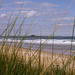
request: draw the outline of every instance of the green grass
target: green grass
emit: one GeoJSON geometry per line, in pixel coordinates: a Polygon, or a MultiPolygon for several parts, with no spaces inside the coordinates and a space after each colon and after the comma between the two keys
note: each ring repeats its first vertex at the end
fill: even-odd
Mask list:
{"type": "MultiPolygon", "coordinates": [[[[55,64],[57,61],[61,56],[63,57],[64,52],[55,59],[52,58],[54,58],[53,51],[54,44],[53,42],[52,49],[52,57],[50,58],[46,58],[47,61],[46,62],[44,56],[43,58],[43,62],[41,65],[41,53],[43,47],[44,49],[45,45],[44,44],[42,48],[41,48],[42,44],[41,43],[41,36],[40,39],[40,46],[31,56],[31,47],[35,44],[31,45],[33,44],[31,42],[29,47],[27,48],[30,49],[30,50],[26,50],[23,56],[22,56],[21,52],[19,55],[19,51],[21,51],[21,49],[23,42],[24,38],[27,37],[30,32],[31,29],[34,23],[34,20],[27,31],[24,36],[18,44],[18,42],[14,43],[11,54],[10,51],[10,49],[12,45],[12,41],[8,47],[7,45],[7,41],[10,35],[14,28],[14,37],[12,40],[16,37],[15,36],[17,36],[18,33],[18,37],[19,36],[21,32],[21,28],[27,17],[24,17],[23,21],[22,22],[16,32],[15,30],[15,26],[17,21],[22,9],[22,6],[18,14],[14,20],[10,23],[11,17],[13,13],[13,11],[11,14],[9,19],[7,28],[4,30],[0,36],[0,37],[5,34],[6,37],[7,35],[6,42],[4,37],[3,42],[3,43],[0,49],[0,75],[75,75],[75,57],[73,56],[75,53],[75,51],[71,56],[72,45],[74,33],[75,21],[74,19],[74,22],[72,34],[71,46],[70,51],[70,57],[68,56],[69,58],[67,60],[59,59],[63,61],[61,62],[62,66],[59,65],[61,64],[56,64],[55,66],[55,64]],[[8,32],[9,27],[10,29],[8,32]],[[47,62],[47,64],[44,63],[47,62]],[[30,57],[27,57],[28,56],[30,57]]],[[[57,29],[56,28],[53,32],[48,38],[50,38],[53,36],[57,29]]],[[[46,43],[48,39],[45,41],[46,43]]],[[[54,42],[54,39],[53,40],[54,42]]]]}

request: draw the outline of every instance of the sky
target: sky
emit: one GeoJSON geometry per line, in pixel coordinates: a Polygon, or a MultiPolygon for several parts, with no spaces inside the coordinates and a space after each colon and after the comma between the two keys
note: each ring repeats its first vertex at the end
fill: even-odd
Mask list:
{"type": "MultiPolygon", "coordinates": [[[[26,33],[26,31],[28,35],[36,35],[49,36],[55,31],[54,35],[57,36],[71,36],[72,34],[73,27],[74,23],[75,11],[75,0],[0,0],[0,35],[3,32],[8,25],[9,24],[11,24],[15,19],[18,15],[19,14],[19,17],[18,18],[12,31],[10,35],[12,35],[13,36],[19,27],[22,23],[23,22],[23,25],[22,24],[21,30],[21,34],[19,35],[24,36],[26,33]],[[19,13],[20,11],[21,9],[21,11],[20,15],[19,13]],[[25,19],[23,18],[26,18],[24,22],[23,21],[25,19]],[[11,20],[10,18],[11,15],[11,20]]],[[[11,29],[9,26],[8,33],[11,29]]],[[[18,33],[17,36],[19,33],[18,31],[18,33]]],[[[3,35],[5,35],[4,33],[3,35]]]]}

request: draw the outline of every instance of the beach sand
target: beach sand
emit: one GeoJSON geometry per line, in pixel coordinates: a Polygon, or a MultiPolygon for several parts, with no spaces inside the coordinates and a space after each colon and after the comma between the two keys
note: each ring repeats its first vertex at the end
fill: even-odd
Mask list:
{"type": "MultiPolygon", "coordinates": [[[[39,57],[40,59],[40,65],[42,65],[46,68],[51,64],[53,63],[54,66],[58,66],[59,65],[61,67],[65,64],[70,57],[69,55],[64,55],[52,53],[50,53],[42,51],[41,52],[40,51],[35,50],[31,50],[24,48],[15,47],[9,46],[4,46],[3,48],[3,52],[6,52],[4,51],[8,52],[9,58],[13,52],[14,49],[15,51],[16,52],[19,59],[23,57],[23,58],[26,62],[27,64],[30,59],[33,66],[35,66],[38,65],[39,61],[39,57]],[[40,55],[39,56],[39,51],[40,53],[40,55]],[[34,64],[35,62],[35,65],[34,64]]],[[[1,49],[3,47],[1,46],[0,46],[1,49]]]]}

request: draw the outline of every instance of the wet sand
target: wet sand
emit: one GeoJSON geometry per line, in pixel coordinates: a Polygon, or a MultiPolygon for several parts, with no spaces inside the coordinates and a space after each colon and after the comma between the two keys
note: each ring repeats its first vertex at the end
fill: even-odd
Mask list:
{"type": "MultiPolygon", "coordinates": [[[[53,47],[53,53],[60,54],[64,53],[62,54],[66,55],[70,55],[70,53],[71,45],[69,45],[65,44],[67,45],[62,44],[64,45],[60,44],[54,44],[53,47]]],[[[52,53],[52,44],[43,44],[42,43],[41,48],[42,51],[52,53]]],[[[41,44],[31,44],[31,49],[34,50],[39,50],[40,48],[39,49],[40,45],[41,44]]],[[[29,43],[25,43],[21,46],[24,48],[26,48],[30,47],[30,44],[29,43]]],[[[72,51],[72,55],[75,49],[75,46],[73,44],[72,48],[71,53],[72,51]]]]}

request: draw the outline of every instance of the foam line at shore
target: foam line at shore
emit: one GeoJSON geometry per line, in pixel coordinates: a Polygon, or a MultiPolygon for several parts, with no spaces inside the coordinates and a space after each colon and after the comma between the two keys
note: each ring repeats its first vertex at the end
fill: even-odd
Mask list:
{"type": "MultiPolygon", "coordinates": [[[[70,45],[71,43],[71,41],[69,40],[58,40],[54,39],[54,44],[65,44],[70,45]]],[[[37,40],[23,40],[23,43],[33,43],[40,44],[40,39],[35,39],[37,40]]],[[[41,39],[41,43],[44,44],[52,44],[53,43],[53,39],[47,39],[49,40],[43,39],[41,39]]],[[[15,40],[9,39],[8,38],[7,42],[20,42],[22,40],[17,40],[13,39],[15,40]]],[[[0,42],[3,42],[3,40],[4,39],[0,39],[0,42]]],[[[75,42],[72,42],[73,45],[75,45],[75,42]]],[[[5,42],[6,40],[7,39],[4,40],[5,42]]]]}

